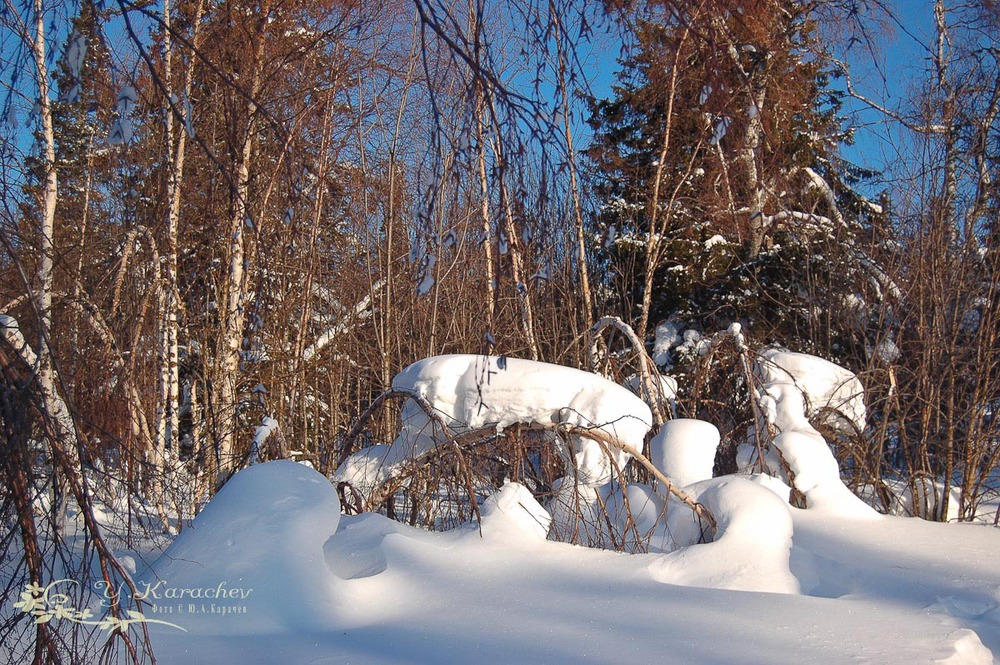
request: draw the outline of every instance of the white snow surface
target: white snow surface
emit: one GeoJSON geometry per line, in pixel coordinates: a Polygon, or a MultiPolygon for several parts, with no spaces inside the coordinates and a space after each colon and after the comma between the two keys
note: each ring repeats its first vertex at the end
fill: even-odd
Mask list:
{"type": "Polygon", "coordinates": [[[745,478],[732,476],[705,480],[684,489],[697,501],[709,509],[718,521],[713,541],[698,545],[697,536],[701,529],[692,511],[682,509],[668,522],[673,538],[682,527],[689,534],[681,544],[687,546],[653,562],[651,566],[655,579],[671,583],[725,589],[793,594],[800,591],[798,580],[790,573],[789,560],[793,531],[792,518],[788,504],[768,489],[745,478]]]}
{"type": "MultiPolygon", "coordinates": [[[[650,378],[653,393],[652,398],[662,403],[666,403],[673,414],[676,410],[676,400],[679,388],[677,380],[670,376],[658,373],[654,373],[650,378]]],[[[643,395],[642,378],[637,374],[633,374],[626,379],[623,383],[629,390],[640,397],[643,395]]]]}
{"type": "MultiPolygon", "coordinates": [[[[338,614],[332,581],[322,555],[322,546],[340,523],[340,504],[334,486],[323,476],[305,466],[286,460],[253,465],[234,476],[207,505],[190,527],[183,530],[151,568],[140,574],[141,587],[159,585],[165,595],[167,589],[218,589],[222,582],[228,590],[241,589],[247,598],[199,600],[210,616],[213,602],[217,608],[228,606],[246,608],[236,621],[202,622],[202,612],[177,614],[176,600],[164,597],[161,602],[153,601],[157,608],[175,608],[169,615],[148,607],[143,614],[172,621],[195,633],[205,629],[214,633],[241,634],[249,633],[264,634],[280,631],[322,629],[338,614]],[[178,619],[186,614],[193,619],[187,623],[178,619]]],[[[183,600],[181,610],[187,610],[188,599],[183,600]]]]}
{"type": "Polygon", "coordinates": [[[695,419],[679,418],[665,422],[657,433],[650,441],[650,461],[675,484],[682,487],[703,480],[712,478],[716,452],[720,442],[720,433],[713,424],[695,419]]]}
{"type": "MultiPolygon", "coordinates": [[[[647,406],[626,389],[601,376],[572,368],[522,359],[504,358],[502,364],[499,357],[475,355],[448,355],[424,359],[407,367],[393,379],[393,388],[416,393],[433,405],[452,429],[473,429],[493,425],[500,429],[520,422],[569,423],[589,427],[594,426],[633,445],[640,445],[651,424],[651,415],[647,406]]],[[[403,414],[404,431],[396,441],[407,438],[416,451],[434,443],[428,440],[429,419],[414,402],[407,402],[403,414]]]]}
{"type": "Polygon", "coordinates": [[[720,529],[713,543],[689,545],[669,554],[629,555],[543,540],[544,512],[525,489],[510,483],[483,506],[484,522],[440,534],[421,531],[373,514],[340,517],[333,486],[318,473],[289,461],[260,464],[238,473],[152,568],[172,588],[253,588],[240,615],[178,611],[165,617],[188,631],[150,624],[159,663],[499,663],[669,662],[674,663],[989,663],[1000,642],[1000,532],[991,527],[939,524],[899,516],[861,521],[824,512],[791,508],[765,487],[744,478],[715,478],[690,487],[699,500],[716,511],[720,529]]]}

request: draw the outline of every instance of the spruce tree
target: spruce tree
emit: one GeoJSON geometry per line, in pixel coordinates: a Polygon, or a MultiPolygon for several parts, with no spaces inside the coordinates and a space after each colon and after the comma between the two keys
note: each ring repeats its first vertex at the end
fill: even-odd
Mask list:
{"type": "Polygon", "coordinates": [[[622,63],[612,99],[591,102],[594,139],[588,151],[602,211],[593,221],[595,233],[603,240],[598,253],[619,308],[645,334],[658,322],[672,317],[709,331],[742,320],[758,335],[811,346],[817,331],[817,320],[850,284],[857,261],[850,248],[871,210],[851,188],[851,180],[866,175],[837,158],[837,147],[850,139],[839,113],[841,100],[818,38],[813,5],[789,0],[757,0],[743,3],[714,2],[698,5],[655,3],[628,10],[635,46],[622,63]]]}

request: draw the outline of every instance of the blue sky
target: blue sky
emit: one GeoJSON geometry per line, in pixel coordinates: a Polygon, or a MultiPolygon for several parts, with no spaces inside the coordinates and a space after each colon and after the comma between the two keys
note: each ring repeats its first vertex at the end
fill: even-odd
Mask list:
{"type": "MultiPolygon", "coordinates": [[[[854,48],[846,55],[856,90],[890,110],[905,108],[913,86],[922,79],[930,65],[928,45],[933,43],[934,35],[933,2],[929,0],[899,0],[890,4],[895,12],[896,23],[891,25],[889,32],[876,40],[874,53],[861,47],[854,48]]],[[[899,127],[887,120],[884,115],[859,101],[848,100],[847,106],[856,129],[856,142],[854,146],[846,146],[843,151],[845,158],[860,165],[878,170],[889,170],[900,158],[898,147],[907,138],[899,133],[899,127]]]]}

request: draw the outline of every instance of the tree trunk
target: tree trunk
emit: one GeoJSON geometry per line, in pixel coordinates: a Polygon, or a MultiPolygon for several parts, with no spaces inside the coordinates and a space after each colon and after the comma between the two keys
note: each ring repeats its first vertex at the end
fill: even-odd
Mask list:
{"type": "MultiPolygon", "coordinates": [[[[172,448],[174,457],[178,454],[179,410],[179,312],[180,302],[178,286],[178,240],[187,128],[177,126],[174,118],[179,101],[173,93],[173,59],[170,0],[163,0],[164,34],[165,137],[168,172],[167,176],[166,259],[159,291],[158,350],[158,394],[156,429],[153,453],[153,476],[152,499],[159,506],[162,519],[164,513],[163,508],[162,483],[170,467],[168,449],[172,448]]],[[[192,58],[184,74],[183,93],[186,101],[189,97],[193,82],[195,58],[192,58]]],[[[199,31],[204,4],[199,1],[195,13],[192,42],[195,49],[200,46],[199,31]]]]}
{"type": "Polygon", "coordinates": [[[250,179],[250,164],[255,154],[258,108],[255,101],[260,94],[265,38],[258,34],[251,83],[248,94],[246,127],[237,161],[232,194],[233,201],[228,222],[228,269],[224,297],[223,327],[217,354],[214,388],[216,392],[214,413],[217,448],[218,473],[215,486],[220,487],[236,470],[238,461],[235,449],[235,435],[238,424],[238,389],[242,342],[245,329],[247,272],[245,265],[247,255],[246,234],[251,225],[248,202],[250,179]]]}

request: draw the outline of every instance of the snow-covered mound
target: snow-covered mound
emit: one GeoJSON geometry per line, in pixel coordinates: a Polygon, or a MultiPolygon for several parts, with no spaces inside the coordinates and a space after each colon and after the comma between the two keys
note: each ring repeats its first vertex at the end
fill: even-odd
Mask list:
{"type": "MultiPolygon", "coordinates": [[[[287,558],[257,557],[258,567],[244,574],[256,582],[310,579],[312,590],[296,584],[240,615],[204,616],[197,622],[171,619],[194,631],[186,633],[152,625],[158,663],[205,662],[246,665],[261,663],[440,663],[497,662],[595,663],[628,662],[797,664],[862,662],[907,665],[943,662],[985,665],[993,661],[988,647],[1000,646],[1000,564],[994,555],[1000,538],[996,529],[935,524],[895,517],[875,524],[790,508],[750,480],[717,479],[696,485],[700,498],[720,515],[721,533],[714,543],[686,548],[672,554],[626,555],[542,540],[532,521],[544,517],[517,486],[510,485],[484,507],[483,538],[474,525],[444,533],[430,533],[372,514],[343,517],[336,533],[327,537],[330,516],[319,510],[283,511],[286,533],[314,533],[300,541],[301,553],[272,539],[239,538],[233,545],[263,553],[282,548],[287,558]],[[786,569],[761,567],[765,562],[780,562],[789,531],[788,512],[795,520],[790,566],[803,590],[821,598],[772,591],[794,591],[786,569]],[[775,547],[766,555],[756,551],[758,534],[768,534],[775,547]],[[272,618],[273,630],[261,629],[260,612],[272,618]],[[293,624],[290,620],[292,606],[303,621],[293,624]],[[320,556],[308,556],[325,537],[320,556]]],[[[229,515],[246,515],[273,495],[272,487],[257,481],[224,505],[229,515]],[[233,499],[240,498],[247,505],[239,511],[233,499]]],[[[203,564],[202,574],[213,579],[228,565],[226,555],[203,564]]]]}
{"type": "Polygon", "coordinates": [[[810,417],[820,417],[832,425],[838,425],[836,418],[829,417],[831,411],[840,415],[860,431],[865,427],[866,412],[863,387],[857,377],[850,371],[824,359],[807,354],[775,349],[768,349],[761,353],[755,365],[755,370],[762,383],[766,385],[792,384],[799,388],[807,403],[806,415],[810,417]]]}
{"type": "Polygon", "coordinates": [[[527,488],[517,483],[506,482],[500,490],[489,497],[480,508],[481,517],[479,528],[484,538],[509,542],[523,541],[527,539],[546,540],[552,519],[550,514],[538,503],[527,488]]]}
{"type": "Polygon", "coordinates": [[[140,590],[148,587],[159,591],[146,601],[154,606],[145,610],[146,617],[165,618],[191,631],[264,632],[294,628],[316,628],[326,625],[335,612],[332,576],[324,561],[323,545],[337,530],[341,515],[337,492],[328,479],[308,467],[291,461],[276,461],[250,467],[236,474],[141,577],[140,590]],[[240,621],[217,622],[218,616],[239,616],[240,621]]]}
{"type": "Polygon", "coordinates": [[[876,512],[853,494],[841,481],[838,463],[825,439],[810,423],[807,416],[822,407],[835,409],[859,428],[864,428],[865,411],[860,383],[852,373],[832,363],[810,355],[770,349],[763,353],[755,365],[755,371],[762,383],[759,404],[764,417],[777,432],[773,444],[791,475],[787,480],[804,496],[808,507],[859,517],[877,517],[876,512]]]}
{"type": "Polygon", "coordinates": [[[717,428],[709,422],[693,419],[682,418],[666,421],[650,442],[650,461],[675,484],[682,487],[712,477],[716,453],[720,442],[720,434],[717,428]]]}
{"type": "Polygon", "coordinates": [[[767,591],[777,593],[799,593],[799,584],[789,567],[793,530],[792,516],[788,504],[765,487],[742,477],[729,476],[702,481],[684,488],[694,499],[708,508],[717,519],[713,542],[696,545],[703,528],[692,511],[683,506],[668,517],[666,535],[684,547],[656,561],[650,566],[657,579],[687,585],[750,591],[767,591]]]}
{"type": "MultiPolygon", "coordinates": [[[[516,423],[566,424],[598,429],[640,449],[653,419],[648,406],[627,389],[603,377],[576,369],[528,360],[477,355],[447,355],[424,359],[407,367],[394,378],[392,388],[421,396],[453,433],[491,427],[501,430],[516,423]]],[[[344,462],[336,474],[336,479],[350,482],[364,491],[390,477],[399,464],[429,451],[444,440],[443,433],[435,431],[436,425],[420,405],[413,400],[407,400],[401,413],[402,429],[391,446],[364,450],[344,462]]],[[[597,442],[578,438],[571,442],[579,482],[601,484],[611,479],[615,466],[622,468],[629,460],[626,454],[615,451],[610,459],[597,442]]]]}

